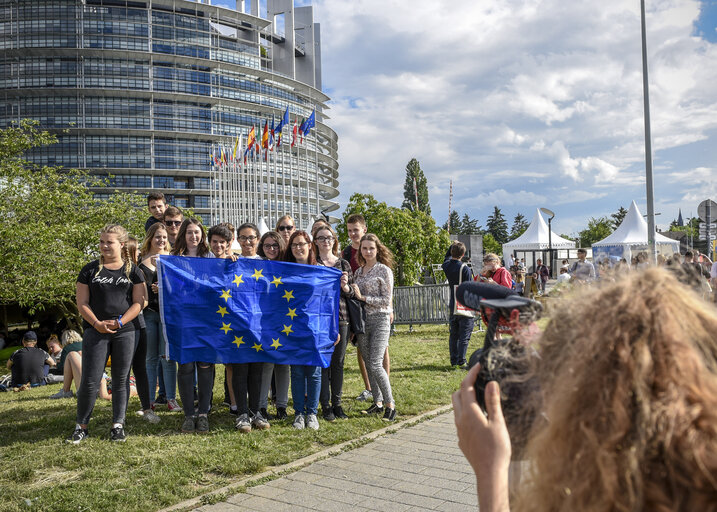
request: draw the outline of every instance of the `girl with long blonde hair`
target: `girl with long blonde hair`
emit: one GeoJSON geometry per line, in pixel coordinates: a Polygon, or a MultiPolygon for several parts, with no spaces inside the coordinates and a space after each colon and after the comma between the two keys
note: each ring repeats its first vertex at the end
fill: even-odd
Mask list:
{"type": "Polygon", "coordinates": [[[111,224],[104,227],[100,234],[100,258],[86,265],[79,273],[76,288],[76,298],[78,310],[83,319],[82,374],[78,395],[76,427],[68,442],[79,445],[88,435],[88,426],[107,358],[112,355],[111,363],[112,373],[116,388],[113,404],[113,422],[110,431],[110,440],[120,442],[125,440],[124,426],[129,387],[127,381],[134,352],[135,332],[139,326],[134,322],[143,307],[145,292],[144,275],[131,260],[127,245],[128,239],[127,231],[121,225],[111,224]]]}

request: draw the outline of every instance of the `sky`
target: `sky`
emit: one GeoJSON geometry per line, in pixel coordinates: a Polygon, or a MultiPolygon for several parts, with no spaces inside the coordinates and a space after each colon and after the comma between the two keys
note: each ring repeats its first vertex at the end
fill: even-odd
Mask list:
{"type": "MultiPolygon", "coordinates": [[[[417,158],[428,180],[432,214],[441,226],[449,214],[449,183],[453,182],[452,208],[484,223],[498,205],[510,224],[517,212],[531,220],[537,208],[546,207],[556,212],[553,227],[556,233],[571,234],[585,228],[590,217],[608,216],[635,200],[642,213],[646,213],[643,100],[639,0],[604,0],[600,2],[552,0],[453,0],[297,0],[297,5],[314,5],[314,19],[321,23],[323,90],[331,97],[328,125],[339,135],[340,210],[341,214],[352,193],[360,191],[396,207],[401,206],[406,165],[411,158],[417,158]]],[[[680,207],[685,218],[696,213],[698,202],[717,195],[717,1],[647,0],[647,37],[650,89],[656,224],[663,228],[676,218],[680,207]]]]}

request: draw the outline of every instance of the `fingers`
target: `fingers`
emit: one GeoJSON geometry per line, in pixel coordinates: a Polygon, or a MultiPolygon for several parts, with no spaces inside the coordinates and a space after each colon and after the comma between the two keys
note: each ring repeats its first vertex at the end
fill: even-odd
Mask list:
{"type": "Polygon", "coordinates": [[[502,410],[500,396],[500,389],[498,383],[494,381],[492,381],[487,384],[485,391],[485,398],[488,420],[503,424],[505,423],[502,410]]]}

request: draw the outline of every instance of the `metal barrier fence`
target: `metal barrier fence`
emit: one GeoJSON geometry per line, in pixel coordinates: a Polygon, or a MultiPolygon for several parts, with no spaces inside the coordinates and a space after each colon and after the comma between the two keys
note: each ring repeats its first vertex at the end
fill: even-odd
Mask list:
{"type": "Polygon", "coordinates": [[[395,286],[393,292],[394,324],[433,324],[448,323],[449,319],[448,305],[450,297],[449,284],[435,284],[433,285],[411,286],[395,286]]]}

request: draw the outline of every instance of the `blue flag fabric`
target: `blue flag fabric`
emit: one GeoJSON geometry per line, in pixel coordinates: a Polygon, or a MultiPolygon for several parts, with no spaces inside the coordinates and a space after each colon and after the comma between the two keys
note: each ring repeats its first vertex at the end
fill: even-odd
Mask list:
{"type": "Polygon", "coordinates": [[[158,261],[158,280],[162,322],[170,358],[180,363],[195,362],[226,363],[269,362],[280,364],[295,364],[328,367],[338,333],[338,320],[341,272],[336,268],[256,259],[240,258],[234,263],[230,259],[194,258],[161,255],[158,261]]]}

